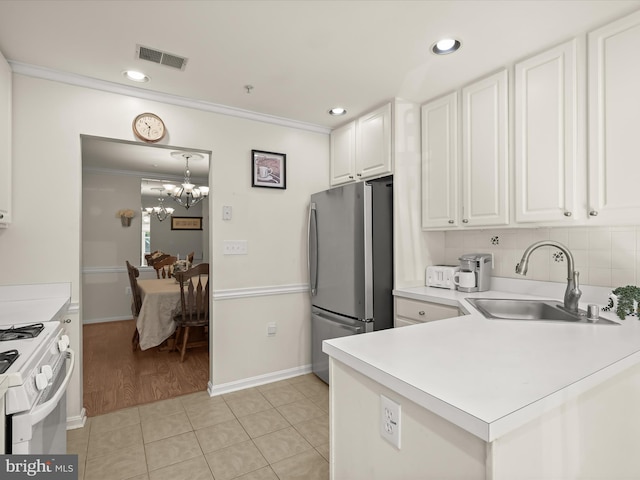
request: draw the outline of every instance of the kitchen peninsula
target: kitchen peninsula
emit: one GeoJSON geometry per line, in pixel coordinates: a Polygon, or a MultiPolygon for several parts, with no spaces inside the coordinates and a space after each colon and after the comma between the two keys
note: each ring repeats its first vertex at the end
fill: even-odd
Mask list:
{"type": "MultiPolygon", "coordinates": [[[[425,287],[396,290],[395,296],[457,307],[469,314],[460,317],[326,341],[323,349],[331,358],[331,432],[332,478],[473,479],[496,480],[534,479],[539,480],[604,479],[640,478],[640,458],[634,450],[640,435],[640,323],[635,316],[622,321],[610,312],[602,314],[619,325],[486,319],[465,299],[474,297],[535,298],[511,291],[491,291],[472,294],[425,287]],[[381,394],[400,405],[400,448],[396,448],[381,437],[381,394]]],[[[607,295],[597,301],[602,305],[607,295]]]]}

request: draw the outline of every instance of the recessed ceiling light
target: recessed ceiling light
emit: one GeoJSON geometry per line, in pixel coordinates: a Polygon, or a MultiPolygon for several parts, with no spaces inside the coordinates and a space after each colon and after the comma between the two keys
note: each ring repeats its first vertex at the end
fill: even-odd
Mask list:
{"type": "Polygon", "coordinates": [[[144,83],[149,81],[151,77],[149,77],[143,73],[136,71],[131,70],[123,71],[123,75],[128,79],[137,82],[144,83]]]}
{"type": "Polygon", "coordinates": [[[461,43],[457,40],[448,38],[446,39],[442,39],[436,42],[432,47],[432,52],[438,55],[444,55],[452,53],[456,51],[461,47],[461,43]]]}
{"type": "Polygon", "coordinates": [[[337,107],[330,109],[328,112],[330,115],[337,116],[345,115],[347,113],[346,109],[340,107],[337,107]]]}

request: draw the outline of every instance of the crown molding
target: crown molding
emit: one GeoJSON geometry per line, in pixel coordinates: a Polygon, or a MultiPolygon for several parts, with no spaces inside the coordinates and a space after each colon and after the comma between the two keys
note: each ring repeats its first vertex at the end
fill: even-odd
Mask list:
{"type": "Polygon", "coordinates": [[[124,85],[51,69],[45,67],[8,60],[13,72],[22,75],[108,92],[200,110],[208,112],[291,128],[329,135],[331,131],[330,128],[266,114],[259,113],[213,103],[144,89],[137,87],[124,85]]]}

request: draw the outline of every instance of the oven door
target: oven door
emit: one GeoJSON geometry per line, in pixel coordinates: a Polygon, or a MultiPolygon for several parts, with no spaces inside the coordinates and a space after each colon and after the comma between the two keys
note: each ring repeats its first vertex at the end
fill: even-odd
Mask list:
{"type": "Polygon", "coordinates": [[[11,450],[7,453],[18,454],[66,454],[66,426],[67,422],[66,401],[66,389],[73,372],[75,356],[73,350],[67,350],[61,357],[61,361],[54,367],[53,376],[50,383],[34,406],[28,411],[14,414],[11,419],[11,450]]]}

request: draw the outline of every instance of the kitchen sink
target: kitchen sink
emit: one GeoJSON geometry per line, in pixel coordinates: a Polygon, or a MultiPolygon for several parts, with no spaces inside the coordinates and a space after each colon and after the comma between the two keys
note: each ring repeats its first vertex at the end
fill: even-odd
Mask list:
{"type": "Polygon", "coordinates": [[[575,323],[596,324],[619,325],[617,323],[603,318],[600,318],[596,321],[587,320],[586,311],[580,310],[576,313],[567,311],[559,301],[503,299],[485,298],[469,298],[468,301],[480,311],[486,318],[495,319],[530,320],[571,322],[575,323]]]}

